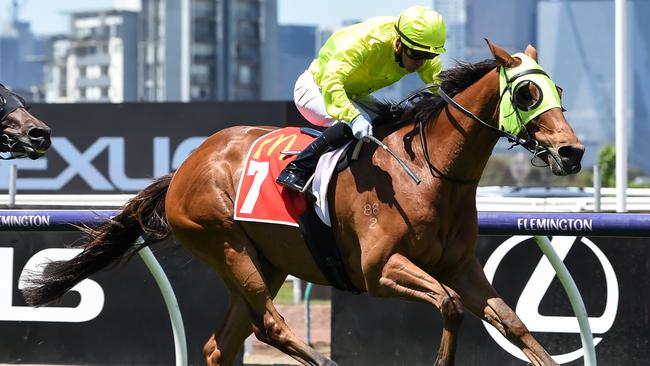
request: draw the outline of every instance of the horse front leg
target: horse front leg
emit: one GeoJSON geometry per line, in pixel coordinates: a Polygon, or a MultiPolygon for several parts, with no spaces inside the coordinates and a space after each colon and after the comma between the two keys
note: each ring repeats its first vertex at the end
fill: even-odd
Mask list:
{"type": "Polygon", "coordinates": [[[512,343],[521,349],[533,365],[558,365],[546,351],[533,337],[527,328],[511,308],[502,299],[486,278],[481,266],[476,258],[472,258],[466,266],[461,266],[458,270],[458,275],[446,283],[460,294],[466,307],[473,313],[493,326],[512,343]]]}
{"type": "Polygon", "coordinates": [[[450,288],[442,284],[401,254],[393,254],[383,267],[380,279],[375,286],[369,286],[368,290],[370,294],[383,297],[396,297],[433,304],[440,310],[443,320],[443,331],[435,366],[442,366],[453,365],[457,341],[458,331],[463,318],[464,310],[459,295],[450,288]]]}

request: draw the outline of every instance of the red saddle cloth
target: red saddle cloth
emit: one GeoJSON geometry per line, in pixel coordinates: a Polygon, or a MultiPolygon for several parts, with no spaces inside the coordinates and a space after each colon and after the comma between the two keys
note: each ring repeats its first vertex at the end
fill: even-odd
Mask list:
{"type": "Polygon", "coordinates": [[[285,151],[300,151],[313,141],[313,137],[303,133],[296,126],[279,129],[262,136],[255,141],[249,150],[238,188],[235,203],[235,220],[283,224],[298,227],[298,218],[306,210],[306,203],[303,195],[278,184],[275,181],[280,172],[291,162],[295,159],[295,155],[288,156],[281,153],[285,151]]]}

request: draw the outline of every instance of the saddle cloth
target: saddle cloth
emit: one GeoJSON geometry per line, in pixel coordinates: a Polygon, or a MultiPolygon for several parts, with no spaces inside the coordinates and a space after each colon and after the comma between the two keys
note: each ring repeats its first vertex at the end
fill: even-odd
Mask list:
{"type": "MultiPolygon", "coordinates": [[[[287,188],[274,182],[278,175],[297,156],[281,154],[287,151],[298,151],[303,149],[315,139],[311,136],[306,134],[297,127],[288,127],[273,131],[258,138],[252,145],[247,155],[236,194],[234,220],[281,224],[298,227],[299,216],[308,208],[304,195],[287,188]]],[[[327,191],[330,179],[333,175],[338,160],[349,144],[339,149],[325,154],[319,160],[312,186],[312,192],[317,198],[314,208],[318,216],[326,225],[331,226],[327,204],[327,191]]]]}

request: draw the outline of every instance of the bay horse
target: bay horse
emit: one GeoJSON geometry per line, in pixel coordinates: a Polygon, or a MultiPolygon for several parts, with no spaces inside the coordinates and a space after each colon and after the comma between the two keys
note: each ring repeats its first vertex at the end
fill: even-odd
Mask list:
{"type": "MultiPolygon", "coordinates": [[[[475,254],[478,232],[475,196],[479,179],[499,137],[506,132],[547,162],[554,175],[578,173],[584,149],[565,118],[560,104],[522,123],[523,113],[533,111],[545,94],[553,93],[559,101],[555,85],[541,69],[527,69],[517,77],[506,73],[527,61],[536,65],[536,51],[530,44],[523,54],[512,55],[487,40],[494,59],[474,64],[462,64],[441,74],[441,89],[453,97],[452,105],[437,95],[425,96],[413,106],[399,111],[401,124],[375,128],[376,136],[410,164],[422,181],[417,187],[385,150],[364,146],[359,158],[334,178],[329,190],[332,228],[350,280],[357,289],[379,297],[395,297],[432,304],[443,315],[443,331],[435,365],[453,365],[459,327],[466,309],[491,324],[523,351],[533,365],[557,365],[487,280],[475,254]],[[518,126],[498,128],[497,123],[503,100],[517,106],[518,126]],[[509,96],[499,89],[504,77],[509,96]]],[[[233,220],[233,202],[247,152],[254,141],[276,127],[238,127],[222,130],[211,136],[189,156],[176,172],[159,178],[130,201],[114,219],[91,231],[92,237],[78,256],[67,262],[51,262],[23,293],[30,305],[43,305],[55,300],[86,277],[137,252],[132,243],[140,236],[145,236],[145,247],[173,234],[189,251],[216,271],[229,291],[230,303],[226,317],[204,346],[203,351],[207,365],[231,365],[244,341],[252,332],[261,341],[273,346],[305,365],[337,365],[297,337],[274,307],[273,300],[288,274],[319,284],[329,285],[303,241],[300,231],[296,227],[233,220]]]]}
{"type": "Polygon", "coordinates": [[[51,145],[51,129],[42,121],[30,113],[30,107],[22,97],[6,88],[6,87],[0,83],[0,153],[9,153],[8,157],[0,156],[0,159],[6,160],[18,158],[24,158],[37,159],[46,153],[51,145]]]}

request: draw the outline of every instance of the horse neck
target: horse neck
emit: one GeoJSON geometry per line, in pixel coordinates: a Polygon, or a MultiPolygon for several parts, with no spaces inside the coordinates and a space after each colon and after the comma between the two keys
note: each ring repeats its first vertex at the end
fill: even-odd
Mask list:
{"type": "MultiPolygon", "coordinates": [[[[466,116],[452,106],[447,104],[436,117],[425,126],[425,137],[427,141],[429,155],[433,164],[437,169],[448,177],[460,180],[478,180],[481,176],[487,162],[498,139],[498,135],[494,131],[466,116]]],[[[454,100],[485,122],[492,124],[498,118],[499,84],[498,74],[492,70],[476,82],[455,96],[454,100]]]]}

